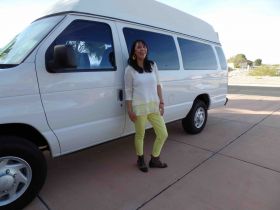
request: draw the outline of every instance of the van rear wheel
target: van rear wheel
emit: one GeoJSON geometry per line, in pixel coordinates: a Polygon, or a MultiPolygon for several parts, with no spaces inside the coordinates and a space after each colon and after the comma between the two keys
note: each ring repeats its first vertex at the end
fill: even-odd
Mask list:
{"type": "Polygon", "coordinates": [[[0,210],[15,210],[22,209],[29,203],[33,200],[43,185],[46,177],[47,167],[45,159],[41,151],[37,147],[37,146],[23,138],[19,137],[11,136],[2,136],[0,139],[0,210]]]}
{"type": "Polygon", "coordinates": [[[204,128],[206,123],[208,114],[207,112],[207,108],[204,102],[200,100],[196,101],[190,111],[186,117],[182,119],[182,125],[184,129],[187,133],[193,134],[197,134],[201,132],[204,128]]]}

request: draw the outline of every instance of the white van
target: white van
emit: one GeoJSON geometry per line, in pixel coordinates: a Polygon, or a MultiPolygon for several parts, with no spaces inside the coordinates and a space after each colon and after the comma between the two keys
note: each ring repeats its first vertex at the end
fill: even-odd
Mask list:
{"type": "Polygon", "coordinates": [[[217,34],[209,24],[197,18],[152,0],[141,0],[141,9],[137,6],[140,1],[132,0],[65,0],[57,4],[43,17],[35,21],[3,48],[0,53],[0,209],[21,209],[34,198],[44,183],[47,169],[42,150],[48,149],[53,157],[59,156],[133,133],[134,128],[127,115],[125,109],[123,76],[132,42],[137,39],[144,39],[149,48],[149,58],[157,63],[162,84],[166,109],[164,117],[166,122],[182,119],[182,127],[191,134],[199,133],[204,127],[207,120],[207,110],[225,104],[227,91],[227,64],[217,34]]]}

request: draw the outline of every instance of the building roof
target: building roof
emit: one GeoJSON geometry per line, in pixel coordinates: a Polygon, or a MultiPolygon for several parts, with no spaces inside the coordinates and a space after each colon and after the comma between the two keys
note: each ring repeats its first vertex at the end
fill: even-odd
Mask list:
{"type": "Polygon", "coordinates": [[[174,8],[153,0],[61,0],[54,5],[46,12],[45,16],[65,12],[73,12],[86,13],[124,20],[138,23],[148,25],[173,31],[219,43],[219,39],[217,34],[211,25],[204,21],[174,8]]]}

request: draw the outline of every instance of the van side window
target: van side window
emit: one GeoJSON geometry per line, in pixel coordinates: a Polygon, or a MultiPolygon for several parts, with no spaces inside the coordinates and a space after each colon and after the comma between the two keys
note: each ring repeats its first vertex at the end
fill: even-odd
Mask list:
{"type": "Polygon", "coordinates": [[[215,55],[213,49],[210,45],[198,42],[180,38],[178,38],[178,40],[180,48],[182,54],[183,64],[185,70],[217,70],[217,63],[215,55]]]}
{"type": "MultiPolygon", "coordinates": [[[[64,45],[72,47],[75,55],[77,67],[74,69],[70,69],[70,72],[93,71],[112,71],[116,70],[115,63],[114,55],[114,51],[111,28],[108,24],[104,23],[91,21],[81,20],[75,20],[58,36],[48,49],[46,55],[46,62],[53,59],[53,53],[55,45],[64,45]]],[[[69,72],[69,69],[66,70],[61,72],[69,72]]]]}
{"type": "Polygon", "coordinates": [[[215,47],[216,51],[217,52],[221,67],[222,70],[226,70],[227,68],[227,62],[225,56],[221,47],[215,47]]]}
{"type": "Polygon", "coordinates": [[[159,70],[179,70],[179,63],[178,56],[174,40],[172,36],[151,32],[136,29],[128,28],[124,28],[123,31],[125,38],[128,51],[128,55],[130,52],[130,50],[133,42],[138,39],[144,40],[147,43],[148,47],[148,58],[156,62],[159,70]]]}

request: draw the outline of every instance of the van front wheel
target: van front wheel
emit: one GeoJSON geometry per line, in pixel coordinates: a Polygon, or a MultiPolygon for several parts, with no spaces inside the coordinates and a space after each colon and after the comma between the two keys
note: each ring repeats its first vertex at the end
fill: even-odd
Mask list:
{"type": "Polygon", "coordinates": [[[182,119],[182,125],[184,129],[187,133],[194,134],[200,133],[203,129],[205,126],[207,119],[207,108],[204,102],[199,100],[195,102],[195,103],[186,117],[182,119]]]}
{"type": "Polygon", "coordinates": [[[21,209],[34,199],[40,189],[43,185],[46,177],[47,168],[45,159],[43,155],[37,146],[23,138],[19,137],[11,136],[2,136],[0,139],[0,210],[16,210],[21,209]]]}

